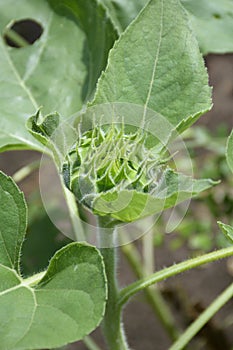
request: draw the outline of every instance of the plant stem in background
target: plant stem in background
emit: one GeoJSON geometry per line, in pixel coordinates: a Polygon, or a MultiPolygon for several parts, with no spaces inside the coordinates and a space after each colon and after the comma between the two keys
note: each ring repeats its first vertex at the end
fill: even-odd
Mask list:
{"type": "Polygon", "coordinates": [[[200,256],[196,258],[190,259],[164,269],[153,274],[152,275],[137,281],[128,286],[121,290],[119,298],[119,305],[121,306],[125,304],[131,296],[158,282],[162,281],[170,277],[174,276],[183,272],[202,265],[224,258],[228,257],[233,255],[233,247],[232,247],[222,249],[200,256]]]}
{"type": "MultiPolygon", "coordinates": [[[[153,309],[157,314],[162,324],[167,331],[169,336],[172,340],[176,340],[179,334],[178,330],[176,326],[176,322],[165,300],[156,285],[152,285],[146,290],[148,290],[147,294],[147,298],[153,309]]],[[[155,268],[154,250],[154,246],[153,242],[154,238],[154,233],[152,228],[149,233],[144,235],[142,240],[143,244],[143,260],[145,268],[144,269],[144,273],[142,270],[142,276],[137,278],[142,278],[150,275],[154,272],[155,268]]],[[[153,226],[153,220],[149,225],[153,226]]],[[[152,220],[150,217],[148,220],[152,220]]]]}
{"type": "Polygon", "coordinates": [[[86,336],[83,340],[83,342],[89,350],[101,350],[101,349],[94,341],[90,336],[86,336]]]}
{"type": "Polygon", "coordinates": [[[65,186],[62,180],[61,182],[62,186],[64,193],[64,194],[68,208],[71,221],[74,234],[75,237],[75,241],[85,241],[86,239],[84,231],[80,217],[78,212],[78,208],[75,197],[65,186]]]}
{"type": "Polygon", "coordinates": [[[29,44],[26,40],[15,31],[9,28],[6,31],[5,29],[4,36],[8,39],[9,39],[16,45],[20,48],[23,47],[27,47],[29,44]]]}
{"type": "MultiPolygon", "coordinates": [[[[157,316],[164,328],[167,332],[171,340],[175,340],[178,338],[179,332],[177,329],[175,321],[173,316],[159,289],[152,286],[145,289],[144,292],[148,302],[151,306],[156,316],[157,316]]],[[[137,278],[141,278],[145,277],[144,269],[141,260],[140,256],[138,252],[133,243],[131,243],[126,245],[122,246],[122,250],[129,263],[133,270],[137,278]]]]}
{"type": "Polygon", "coordinates": [[[233,297],[233,283],[219,295],[205,311],[192,323],[176,342],[171,346],[169,350],[182,350],[189,342],[202,328],[215,314],[218,311],[233,297]]]}
{"type": "Polygon", "coordinates": [[[17,183],[23,180],[28,176],[35,170],[39,168],[40,164],[40,161],[36,160],[25,166],[21,168],[17,171],[14,173],[13,178],[16,183],[17,183]]]}
{"type": "MultiPolygon", "coordinates": [[[[129,350],[125,336],[122,321],[122,309],[119,305],[118,301],[119,295],[119,290],[117,281],[116,277],[117,263],[116,265],[117,258],[116,256],[117,252],[117,248],[114,247],[110,248],[101,248],[101,252],[104,259],[108,286],[108,296],[104,318],[102,322],[102,331],[110,350],[129,350]]],[[[106,239],[106,233],[100,232],[104,226],[104,219],[99,218],[99,242],[101,247],[110,245],[114,240],[114,227],[110,233],[106,239]]]]}

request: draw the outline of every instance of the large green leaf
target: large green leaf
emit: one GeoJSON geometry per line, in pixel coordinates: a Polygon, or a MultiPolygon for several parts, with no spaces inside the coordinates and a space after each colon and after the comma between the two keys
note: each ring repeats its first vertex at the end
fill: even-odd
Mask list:
{"type": "Polygon", "coordinates": [[[227,142],[226,153],[226,158],[229,166],[232,172],[233,172],[233,129],[229,137],[227,142]]]}
{"type": "Polygon", "coordinates": [[[187,14],[178,0],[151,0],[144,9],[121,36],[110,53],[108,65],[99,82],[93,104],[112,102],[127,102],[144,106],[145,111],[149,108],[162,115],[174,126],[181,124],[183,130],[198,118],[201,114],[210,109],[211,104],[207,73],[195,38],[189,26],[187,14]],[[174,22],[174,13],[176,18],[174,22]]]}
{"type": "Polygon", "coordinates": [[[232,38],[233,26],[233,4],[232,0],[182,0],[182,3],[189,13],[191,18],[191,21],[199,42],[200,48],[203,54],[212,53],[222,53],[233,52],[233,42],[232,38]]]}
{"type": "Polygon", "coordinates": [[[96,328],[103,316],[106,296],[102,257],[96,248],[82,244],[76,243],[72,243],[57,252],[51,261],[47,272],[41,282],[34,288],[30,286],[26,282],[16,275],[14,271],[0,264],[0,277],[4,287],[0,293],[0,330],[1,346],[6,350],[53,348],[82,338],[96,328]]]}
{"type": "Polygon", "coordinates": [[[106,298],[106,281],[102,256],[95,247],[79,243],[72,243],[64,247],[56,253],[50,262],[47,272],[24,279],[14,267],[20,259],[20,250],[25,232],[25,225],[26,209],[23,196],[12,180],[0,172],[0,186],[1,208],[0,225],[1,229],[0,246],[0,330],[1,348],[5,350],[20,350],[50,348],[61,346],[73,341],[79,340],[96,328],[103,316],[106,298]]]}
{"type": "Polygon", "coordinates": [[[34,148],[42,151],[41,145],[34,140],[25,129],[25,120],[31,115],[42,105],[44,113],[56,110],[66,117],[80,110],[83,104],[93,91],[99,75],[106,65],[108,51],[112,46],[117,36],[116,32],[102,5],[95,0],[84,1],[68,0],[55,1],[37,0],[22,0],[16,2],[12,0],[0,0],[0,29],[2,34],[12,20],[17,21],[24,19],[33,19],[43,26],[43,34],[34,44],[18,49],[7,46],[1,35],[0,40],[1,65],[0,72],[0,107],[0,149],[13,148],[34,148]]]}

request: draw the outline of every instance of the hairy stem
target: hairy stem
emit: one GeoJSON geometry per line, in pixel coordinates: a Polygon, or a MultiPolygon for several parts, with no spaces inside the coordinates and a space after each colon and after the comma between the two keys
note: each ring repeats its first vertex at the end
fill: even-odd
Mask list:
{"type": "Polygon", "coordinates": [[[230,248],[221,249],[204,255],[196,258],[190,259],[175,265],[169,267],[155,273],[150,276],[141,279],[135,282],[121,290],[119,297],[119,306],[123,305],[127,302],[129,298],[138,292],[143,290],[148,287],[156,283],[183,272],[202,265],[224,258],[228,257],[233,255],[233,247],[228,247],[230,248]]]}
{"type": "MultiPolygon", "coordinates": [[[[104,259],[108,285],[108,297],[107,301],[105,314],[104,318],[102,322],[102,331],[110,350],[129,350],[125,336],[123,328],[122,319],[122,308],[118,305],[119,291],[116,275],[116,254],[117,252],[115,247],[110,248],[101,248],[101,252],[104,259]]],[[[104,220],[100,218],[99,223],[99,241],[101,246],[109,246],[114,239],[114,229],[110,232],[108,237],[106,238],[106,234],[101,235],[101,230],[104,224],[104,220]],[[106,239],[109,240],[107,243],[106,239]]]]}
{"type": "Polygon", "coordinates": [[[171,346],[169,350],[182,350],[189,342],[201,329],[214,315],[214,314],[222,308],[233,296],[233,282],[228,288],[224,290],[224,292],[220,294],[204,312],[192,323],[176,342],[171,346]]]}

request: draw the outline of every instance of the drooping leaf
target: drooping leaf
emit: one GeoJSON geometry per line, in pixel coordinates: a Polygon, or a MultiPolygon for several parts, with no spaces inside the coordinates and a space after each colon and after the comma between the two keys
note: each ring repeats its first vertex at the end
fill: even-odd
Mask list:
{"type": "Polygon", "coordinates": [[[151,0],[139,15],[121,36],[110,53],[108,65],[99,82],[93,104],[116,102],[125,102],[144,106],[145,113],[147,108],[149,108],[160,114],[176,127],[180,124],[180,129],[184,130],[206,111],[210,109],[210,90],[206,70],[194,34],[190,28],[187,13],[180,4],[178,0],[167,1],[163,0],[151,0]],[[176,18],[174,22],[174,13],[176,18]]]}
{"type": "Polygon", "coordinates": [[[12,180],[0,172],[0,186],[1,208],[0,225],[1,229],[0,248],[0,329],[1,348],[5,350],[25,350],[29,349],[54,348],[82,338],[96,328],[103,316],[106,297],[106,282],[103,259],[99,251],[94,247],[80,243],[72,243],[64,247],[56,253],[50,262],[47,272],[36,281],[36,275],[24,280],[18,269],[18,263],[20,259],[20,250],[25,232],[26,207],[23,196],[12,180]]]}
{"type": "Polygon", "coordinates": [[[221,230],[227,239],[232,243],[233,243],[233,227],[229,225],[223,223],[219,221],[217,222],[221,230]]]}
{"type": "Polygon", "coordinates": [[[201,192],[206,190],[217,183],[209,179],[199,180],[195,180],[185,175],[176,173],[171,170],[167,170],[159,186],[153,194],[127,190],[120,191],[118,192],[114,190],[101,194],[94,199],[93,206],[94,212],[99,215],[109,215],[118,220],[125,222],[131,222],[145,217],[151,215],[156,214],[166,209],[173,207],[183,201],[191,198],[201,192]]]}
{"type": "Polygon", "coordinates": [[[40,38],[31,45],[20,48],[15,48],[7,46],[1,34],[0,40],[1,66],[0,71],[1,89],[0,106],[0,150],[12,148],[31,148],[39,150],[43,150],[40,144],[29,135],[25,128],[26,119],[42,106],[44,114],[56,110],[66,118],[81,109],[83,104],[93,91],[99,75],[106,64],[108,52],[112,46],[117,36],[116,32],[103,7],[94,0],[86,1],[59,1],[33,0],[29,2],[25,0],[19,2],[2,0],[0,4],[0,27],[1,33],[14,21],[29,19],[37,22],[42,26],[43,32],[40,38]]]}
{"type": "Polygon", "coordinates": [[[233,52],[233,43],[232,39],[233,23],[233,4],[232,0],[182,0],[182,3],[188,11],[190,15],[191,21],[199,43],[200,48],[203,54],[212,53],[222,53],[233,52]]]}
{"type": "Polygon", "coordinates": [[[1,172],[0,173],[0,263],[7,267],[14,269],[19,270],[19,259],[20,251],[26,230],[27,212],[26,204],[24,198],[23,193],[19,191],[19,190],[10,177],[8,177],[1,172]]]}
{"type": "Polygon", "coordinates": [[[227,142],[226,153],[226,157],[229,167],[233,173],[233,129],[229,137],[227,142]]]}

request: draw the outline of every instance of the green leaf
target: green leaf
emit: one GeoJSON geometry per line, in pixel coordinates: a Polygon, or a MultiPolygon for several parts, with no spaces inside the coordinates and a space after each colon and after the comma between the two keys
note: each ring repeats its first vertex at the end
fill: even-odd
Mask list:
{"type": "Polygon", "coordinates": [[[96,328],[102,319],[104,313],[106,297],[106,280],[103,259],[99,251],[94,247],[79,243],[72,243],[64,247],[56,253],[50,262],[47,272],[26,279],[22,278],[18,269],[18,263],[20,259],[20,250],[26,229],[26,208],[23,196],[12,180],[0,172],[0,188],[1,206],[0,225],[1,229],[0,246],[0,331],[1,347],[5,350],[20,350],[50,348],[58,347],[82,338],[96,328]]]}
{"type": "Polygon", "coordinates": [[[233,173],[233,129],[228,139],[227,143],[226,152],[226,156],[227,162],[229,166],[229,167],[233,173]]]}
{"type": "MultiPolygon", "coordinates": [[[[212,53],[225,53],[233,51],[232,30],[233,4],[231,0],[181,0],[182,5],[188,10],[194,31],[195,31],[199,44],[201,50],[203,54],[212,53]]],[[[122,32],[132,21],[149,0],[102,0],[102,1],[108,9],[115,24],[122,32]]]]}
{"type": "Polygon", "coordinates": [[[68,123],[64,121],[61,121],[61,116],[56,112],[49,114],[44,117],[41,116],[41,112],[39,108],[36,114],[30,117],[27,121],[26,126],[28,130],[41,144],[45,146],[44,151],[50,154],[52,152],[55,162],[58,166],[60,164],[70,148],[78,138],[78,131],[74,128],[73,123],[70,117],[68,123]]]}
{"type": "Polygon", "coordinates": [[[200,48],[203,54],[212,53],[222,53],[233,52],[233,43],[232,39],[233,23],[233,4],[232,0],[182,0],[182,3],[187,10],[190,14],[191,22],[197,36],[200,48]]]}
{"type": "Polygon", "coordinates": [[[30,136],[25,128],[25,121],[42,105],[44,113],[55,110],[67,117],[81,109],[84,102],[91,96],[100,73],[105,67],[109,50],[112,46],[117,36],[116,32],[102,5],[95,0],[85,1],[66,0],[60,1],[33,0],[29,2],[25,0],[19,2],[2,0],[0,4],[0,29],[2,34],[11,22],[26,19],[30,19],[39,23],[43,28],[43,34],[34,44],[20,48],[14,48],[7,46],[1,35],[0,40],[1,67],[0,114],[0,150],[12,148],[32,148],[42,151],[41,145],[30,136]]]}
{"type": "Polygon", "coordinates": [[[131,222],[145,217],[151,215],[156,214],[164,210],[172,207],[183,201],[184,201],[211,187],[217,183],[209,179],[199,180],[195,180],[185,175],[176,173],[171,170],[167,170],[164,175],[164,177],[157,189],[153,194],[137,192],[138,191],[123,190],[118,192],[114,190],[96,196],[92,205],[94,212],[98,215],[109,215],[118,220],[125,222],[131,222]]]}
{"type": "MultiPolygon", "coordinates": [[[[102,71],[106,65],[109,51],[112,47],[114,42],[118,36],[117,30],[116,30],[107,14],[104,6],[96,0],[52,0],[48,0],[49,3],[55,11],[61,15],[65,15],[66,14],[76,22],[85,33],[86,37],[85,47],[83,49],[83,59],[87,68],[88,75],[87,76],[83,86],[82,86],[84,101],[92,95],[95,89],[97,81],[102,71]]],[[[76,86],[74,91],[77,91],[78,86],[76,86]]],[[[62,111],[58,110],[61,114],[62,111]]]]}
{"type": "Polygon", "coordinates": [[[40,110],[38,110],[36,114],[30,117],[27,121],[26,125],[29,132],[43,145],[48,146],[48,143],[50,143],[52,135],[54,134],[60,123],[60,116],[57,112],[48,115],[44,117],[41,121],[40,110]]]}
{"type": "Polygon", "coordinates": [[[1,346],[7,350],[36,349],[56,347],[81,339],[97,327],[103,316],[106,296],[105,283],[106,285],[102,258],[98,250],[94,247],[78,243],[72,243],[57,252],[51,261],[47,272],[39,284],[34,288],[27,284],[27,280],[21,280],[20,277],[15,276],[15,272],[5,267],[1,267],[0,272],[1,282],[4,278],[5,288],[0,293],[0,322],[1,326],[0,330],[1,346]]]}
{"type": "Polygon", "coordinates": [[[195,38],[189,26],[187,13],[180,4],[178,0],[167,1],[163,0],[151,0],[135,20],[129,26],[116,43],[109,55],[109,61],[106,70],[100,78],[93,104],[116,102],[125,102],[143,106],[145,111],[149,108],[160,114],[176,127],[179,125],[182,130],[194,122],[197,118],[211,107],[210,92],[206,70],[195,38]],[[177,19],[174,23],[174,13],[177,19]]]}
{"type": "Polygon", "coordinates": [[[229,225],[223,223],[219,221],[217,222],[221,230],[227,239],[232,243],[233,243],[233,227],[229,225]]]}
{"type": "Polygon", "coordinates": [[[27,210],[26,205],[23,194],[18,188],[15,184],[11,178],[0,172],[0,241],[0,263],[10,268],[15,269],[19,272],[19,260],[20,252],[22,244],[26,230],[27,216],[27,210]]]}

